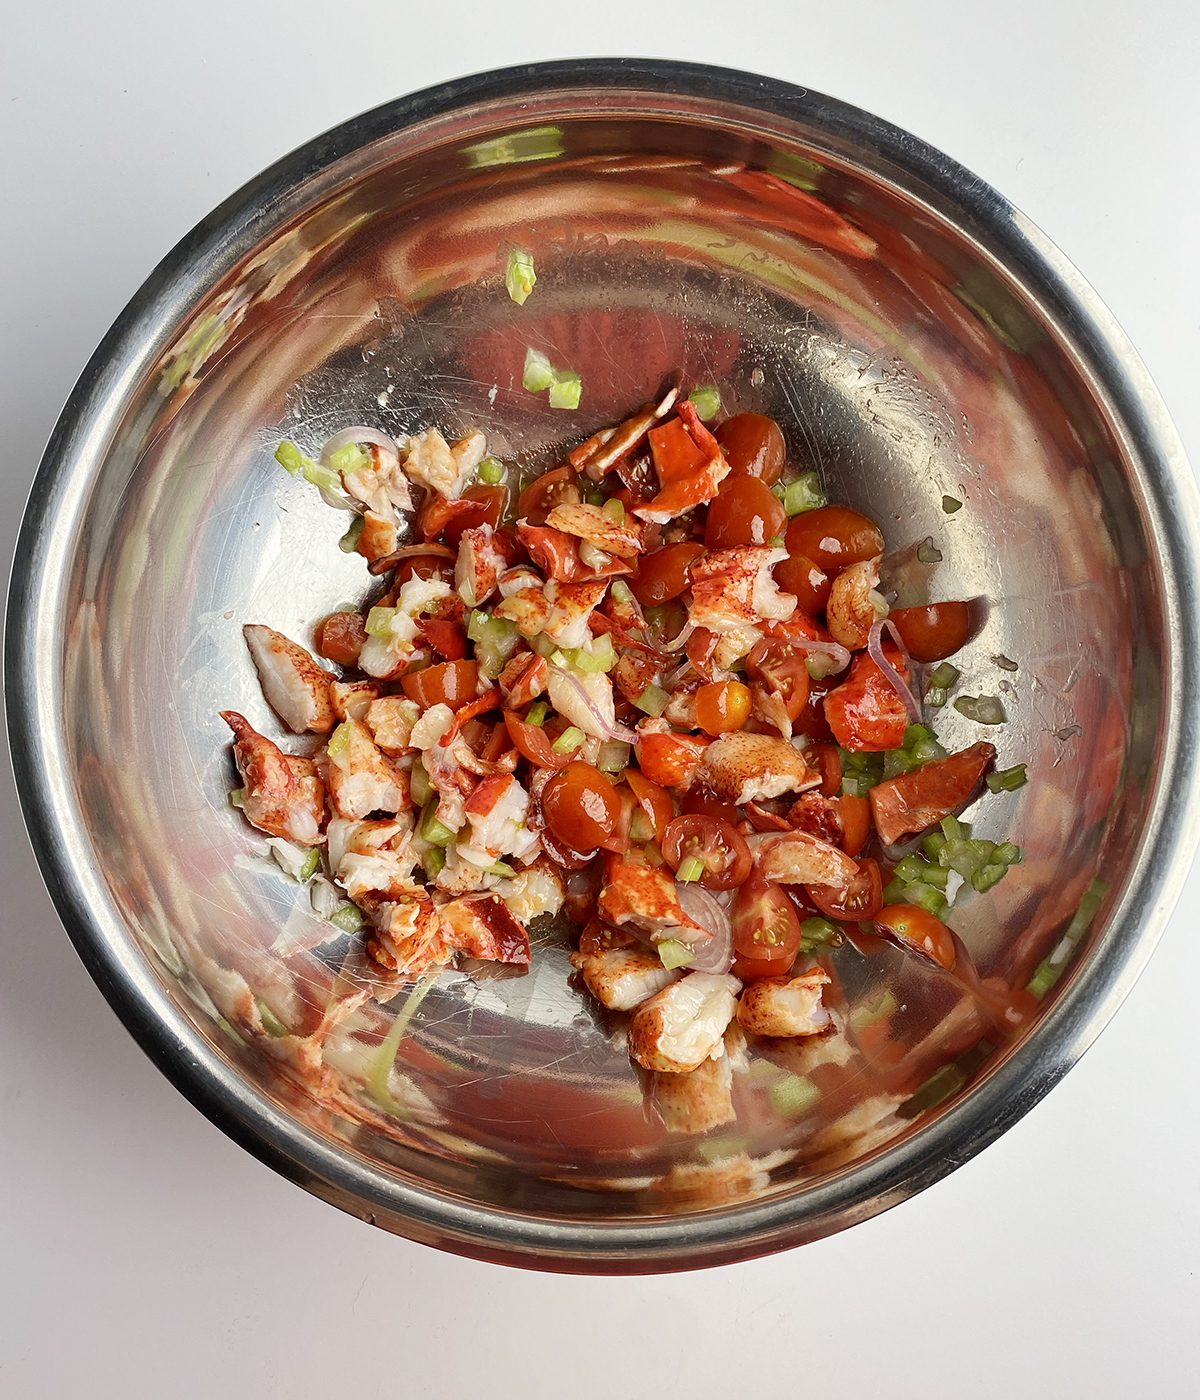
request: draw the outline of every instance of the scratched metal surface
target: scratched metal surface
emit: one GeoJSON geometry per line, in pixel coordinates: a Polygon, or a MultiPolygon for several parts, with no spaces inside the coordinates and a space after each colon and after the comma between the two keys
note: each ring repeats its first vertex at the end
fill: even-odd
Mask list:
{"type": "MultiPolygon", "coordinates": [[[[730,1204],[805,1189],[929,1124],[893,1112],[924,1075],[971,1043],[971,1013],[955,990],[891,952],[865,959],[848,946],[835,955],[841,1011],[863,1031],[881,1016],[913,1057],[908,1078],[851,1032],[858,1081],[834,1105],[791,1116],[772,1095],[786,1063],[735,1075],[737,1121],[702,1135],[668,1131],[621,1045],[621,1029],[573,985],[562,931],[544,931],[528,977],[476,981],[448,971],[422,1006],[389,1084],[403,1110],[384,1114],[363,1090],[363,1070],[396,1010],[368,1003],[327,1056],[323,1086],[297,1080],[289,1043],[254,1034],[243,1017],[247,988],[289,1026],[304,1028],[349,948],[344,937],[288,959],[271,950],[282,932],[305,936],[314,916],[226,801],[234,780],[220,708],[235,708],[278,737],[240,637],[243,622],[262,622],[309,643],[315,620],[372,590],[362,561],[336,548],[346,521],[273,463],[272,446],[285,434],[311,451],[349,422],[400,431],[481,426],[495,451],[530,472],[649,396],[669,371],[720,384],[726,408],[761,409],[781,421],[794,461],[818,470],[832,498],[860,507],[884,523],[890,553],[885,581],[902,603],[978,597],[986,619],[961,661],[964,693],[1000,693],[1011,720],[995,737],[1001,766],[1026,761],[1029,787],[967,813],[981,836],[1018,841],[1027,857],[989,897],[964,904],[953,920],[984,974],[1024,983],[1099,870],[1116,891],[1137,854],[1138,809],[1153,781],[1160,720],[1162,614],[1142,517],[1101,404],[1056,337],[963,234],[826,149],[710,121],[708,127],[618,114],[560,123],[553,150],[513,164],[464,140],[462,114],[357,155],[315,181],[305,206],[209,289],[136,394],[105,454],[70,565],[64,717],[80,804],[103,879],[152,975],[243,1078],[315,1133],[402,1177],[493,1206],[596,1219],[730,1204]],[[580,411],[559,413],[519,388],[526,344],[583,373],[580,411]],[[800,196],[785,216],[728,179],[744,167],[781,169],[800,196]],[[524,308],[508,301],[500,279],[511,242],[534,248],[539,282],[524,308]],[[808,197],[849,215],[870,236],[850,253],[812,218],[808,197]],[[935,568],[916,563],[914,545],[932,535],[944,557],[935,568]],[[944,493],[965,503],[949,517],[944,493]]],[[[981,738],[980,728],[948,708],[936,724],[949,749],[981,738]]]]}

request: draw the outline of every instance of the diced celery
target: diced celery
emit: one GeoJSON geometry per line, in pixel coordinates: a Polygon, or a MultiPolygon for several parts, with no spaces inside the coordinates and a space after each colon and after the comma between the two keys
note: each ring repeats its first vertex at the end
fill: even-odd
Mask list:
{"type": "Polygon", "coordinates": [[[549,659],[552,664],[558,667],[563,668],[568,667],[570,663],[566,653],[556,647],[550,654],[549,659]]]}
{"type": "Polygon", "coordinates": [[[933,886],[919,881],[906,886],[906,897],[903,902],[914,904],[925,909],[936,917],[944,920],[949,912],[949,905],[944,895],[933,886]]]}
{"type": "Polygon", "coordinates": [[[937,1070],[906,1100],[896,1108],[897,1116],[903,1119],[911,1118],[943,1102],[965,1084],[966,1076],[956,1063],[950,1063],[937,1070]]]}
{"type": "Polygon", "coordinates": [[[928,740],[937,738],[932,731],[923,724],[916,723],[907,725],[901,747],[910,751],[920,740],[928,740]]]}
{"type": "Polygon", "coordinates": [[[604,506],[606,498],[603,492],[597,488],[593,488],[588,490],[585,495],[585,501],[589,504],[597,506],[604,506]]]}
{"type": "Polygon", "coordinates": [[[545,702],[539,701],[531,705],[524,718],[524,722],[536,726],[543,725],[549,712],[549,707],[545,702]]]}
{"type": "Polygon", "coordinates": [[[946,757],[948,751],[935,739],[924,739],[917,742],[909,752],[915,765],[920,765],[946,757]]]}
{"type": "Polygon", "coordinates": [[[423,812],[420,828],[420,836],[429,844],[437,846],[445,846],[455,839],[456,833],[437,819],[438,800],[435,795],[428,800],[423,812]]]}
{"type": "Polygon", "coordinates": [[[475,643],[475,659],[481,675],[486,679],[492,680],[498,676],[515,650],[520,640],[520,633],[515,624],[505,619],[492,617],[478,611],[473,611],[467,633],[475,643]]]}
{"type": "Polygon", "coordinates": [[[962,501],[948,495],[943,495],[942,502],[942,509],[947,514],[952,514],[958,511],[963,505],[962,501]]]}
{"type": "Polygon", "coordinates": [[[676,873],[677,880],[686,883],[694,882],[704,874],[706,869],[704,861],[699,856],[688,856],[680,864],[676,873]]]}
{"type": "Polygon", "coordinates": [[[914,854],[910,854],[902,859],[895,867],[894,876],[905,883],[923,880],[929,868],[929,864],[914,854]]]}
{"type": "Polygon", "coordinates": [[[553,382],[550,387],[549,403],[552,408],[572,410],[578,408],[581,397],[581,377],[577,372],[571,371],[555,372],[553,382]]]}
{"type": "Polygon", "coordinates": [[[478,468],[478,475],[481,482],[491,485],[499,484],[504,480],[506,473],[505,465],[497,458],[488,456],[481,461],[478,468]]]}
{"type": "Polygon", "coordinates": [[[924,698],[926,705],[936,708],[942,708],[946,703],[948,696],[946,688],[930,685],[927,689],[924,698]]]}
{"type": "Polygon", "coordinates": [[[945,817],[940,823],[943,836],[947,841],[954,840],[964,840],[966,834],[962,824],[953,817],[945,817]]]}
{"type": "Polygon", "coordinates": [[[355,443],[347,443],[330,455],[329,466],[338,473],[353,473],[371,465],[371,460],[359,445],[355,443]]]}
{"type": "Polygon", "coordinates": [[[962,696],[953,702],[954,708],[969,719],[983,725],[997,725],[1005,723],[1007,718],[1003,705],[998,697],[982,695],[978,697],[962,696]]]}
{"type": "Polygon", "coordinates": [[[339,547],[343,552],[348,554],[356,552],[358,543],[365,525],[365,515],[358,514],[351,525],[338,542],[339,547]]]}
{"type": "Polygon", "coordinates": [[[721,399],[719,390],[714,384],[698,386],[689,396],[689,401],[694,407],[699,418],[703,421],[708,421],[721,410],[721,399]]]}
{"type": "Polygon", "coordinates": [[[903,880],[895,877],[883,888],[882,897],[884,904],[900,904],[908,902],[908,887],[903,880]]]}
{"type": "Polygon", "coordinates": [[[840,788],[840,795],[855,797],[860,796],[859,785],[859,778],[851,776],[844,776],[840,788]]]}
{"type": "Polygon", "coordinates": [[[237,788],[228,793],[229,802],[234,807],[240,810],[244,807],[245,788],[237,788]]]}
{"type": "Polygon", "coordinates": [[[331,467],[310,459],[306,459],[302,467],[302,476],[311,484],[325,490],[340,491],[342,484],[341,475],[331,467]]]}
{"type": "Polygon", "coordinates": [[[651,682],[644,690],[636,702],[636,707],[652,717],[660,717],[664,711],[669,701],[669,694],[660,687],[651,682]]]}
{"type": "Polygon", "coordinates": [[[781,535],[771,536],[767,543],[772,548],[783,548],[785,544],[785,536],[781,535]]]}
{"type": "Polygon", "coordinates": [[[507,863],[500,861],[496,861],[486,868],[488,873],[505,878],[514,878],[517,872],[514,867],[507,863]]]}
{"type": "Polygon", "coordinates": [[[597,764],[600,771],[605,772],[622,772],[629,764],[631,760],[631,748],[629,744],[623,741],[606,741],[601,744],[597,764]]]}
{"type": "Polygon", "coordinates": [[[984,858],[972,846],[970,842],[961,838],[950,838],[938,853],[938,863],[942,868],[955,870],[965,879],[970,879],[984,862],[984,858]]]}
{"type": "Polygon", "coordinates": [[[618,525],[625,524],[625,505],[618,499],[612,498],[605,502],[602,508],[604,514],[618,525]]]}
{"type": "Polygon", "coordinates": [[[295,476],[301,472],[306,462],[311,460],[301,453],[295,443],[286,440],[278,444],[274,454],[276,461],[288,471],[290,475],[295,476]]]}
{"type": "Polygon", "coordinates": [[[672,969],[687,965],[694,959],[694,951],[682,942],[677,940],[667,939],[657,944],[657,951],[664,968],[672,969]]]}
{"type": "Polygon", "coordinates": [[[911,755],[903,749],[894,749],[885,751],[884,760],[883,777],[885,781],[908,772],[915,766],[911,759],[911,755]]]}
{"type": "Polygon", "coordinates": [[[391,626],[397,611],[396,607],[387,607],[375,606],[370,609],[366,620],[365,629],[368,635],[381,639],[388,639],[391,634],[391,626]]]}
{"type": "Polygon", "coordinates": [[[815,1105],[821,1097],[820,1091],[810,1078],[790,1075],[785,1078],[778,1080],[769,1087],[768,1097],[772,1109],[777,1115],[796,1118],[801,1116],[815,1105]]]}
{"type": "Polygon", "coordinates": [[[348,722],[343,722],[334,730],[327,747],[327,753],[330,758],[337,758],[345,749],[349,742],[351,730],[348,722]]]}
{"type": "Polygon", "coordinates": [[[917,560],[923,564],[929,565],[942,562],[943,557],[940,551],[935,547],[932,537],[928,537],[917,546],[917,560]]]}
{"type": "Polygon", "coordinates": [[[1014,791],[1025,785],[1027,781],[1026,765],[1022,763],[1004,770],[998,770],[988,775],[986,781],[988,788],[993,792],[1014,791]]]}
{"type": "Polygon", "coordinates": [[[444,866],[446,859],[444,848],[437,846],[430,846],[423,858],[422,862],[424,870],[429,878],[435,878],[444,866]]]}
{"type": "Polygon", "coordinates": [[[300,869],[298,877],[301,884],[311,879],[316,872],[319,861],[319,851],[318,847],[311,847],[300,869]]]}
{"type": "Polygon", "coordinates": [[[263,1000],[255,996],[254,1000],[263,1027],[269,1035],[275,1038],[280,1038],[291,1034],[289,1029],[263,1000]]]}
{"type": "Polygon", "coordinates": [[[333,924],[346,933],[352,934],[360,930],[364,925],[366,921],[358,907],[354,904],[348,902],[340,906],[330,917],[329,922],[333,924]]]}
{"type": "Polygon", "coordinates": [[[627,583],[622,579],[616,579],[611,586],[610,593],[614,601],[626,605],[634,601],[632,592],[627,583]]]}
{"type": "Polygon", "coordinates": [[[940,831],[932,831],[924,837],[922,844],[926,855],[931,861],[936,860],[941,849],[946,843],[946,838],[940,831]]]}
{"type": "Polygon", "coordinates": [[[993,861],[1007,865],[1020,863],[1021,857],[1021,848],[1010,842],[1004,842],[996,847],[992,857],[993,861]]]}
{"type": "Polygon", "coordinates": [[[827,653],[819,652],[810,652],[805,659],[806,669],[811,679],[816,680],[824,679],[832,670],[835,664],[835,658],[827,653]]]}
{"type": "Polygon", "coordinates": [[[790,517],[823,506],[827,503],[827,498],[820,486],[818,474],[814,471],[805,473],[787,485],[783,498],[783,502],[786,514],[790,517]]]}
{"type": "Polygon", "coordinates": [[[971,875],[971,881],[973,888],[978,892],[983,893],[999,882],[1008,872],[1008,865],[1001,863],[990,863],[983,866],[971,875]]]}
{"type": "Polygon", "coordinates": [[[630,826],[630,838],[637,843],[644,843],[654,838],[654,827],[652,821],[642,809],[636,808],[632,814],[630,826]]]}
{"type": "Polygon", "coordinates": [[[551,387],[555,381],[555,372],[547,356],[541,352],[529,347],[526,352],[523,370],[522,385],[527,391],[535,393],[540,392],[551,387]]]}
{"type": "Polygon", "coordinates": [[[802,921],[801,926],[802,938],[800,948],[801,952],[813,952],[817,947],[824,946],[836,948],[842,946],[843,936],[841,929],[831,921],[818,917],[811,917],[802,921]]]}
{"type": "Polygon", "coordinates": [[[961,672],[949,662],[944,661],[937,666],[931,674],[929,679],[931,685],[947,689],[953,686],[960,678],[961,672]]]}
{"type": "Polygon", "coordinates": [[[410,774],[410,797],[415,806],[423,808],[431,795],[433,790],[427,773],[420,759],[416,759],[413,763],[410,774]]]}
{"type": "Polygon", "coordinates": [[[585,738],[583,731],[573,726],[566,728],[551,745],[555,752],[562,754],[568,753],[579,747],[583,742],[585,738]]]}
{"type": "Polygon", "coordinates": [[[970,838],[968,843],[973,852],[978,856],[981,864],[985,864],[991,861],[997,844],[987,839],[977,838],[970,838]]]}
{"type": "Polygon", "coordinates": [[[532,254],[521,250],[511,249],[509,256],[505,279],[506,289],[512,301],[519,305],[523,305],[537,281],[532,254]]]}

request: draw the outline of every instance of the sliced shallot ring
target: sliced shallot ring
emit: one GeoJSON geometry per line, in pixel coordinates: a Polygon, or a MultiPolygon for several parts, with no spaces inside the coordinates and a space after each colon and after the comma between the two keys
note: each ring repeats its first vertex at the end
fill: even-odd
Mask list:
{"type": "Polygon", "coordinates": [[[676,930],[675,938],[695,948],[694,957],[685,967],[688,972],[696,971],[717,974],[727,973],[732,964],[734,952],[732,923],[728,914],[712,893],[691,883],[677,883],[676,890],[679,903],[685,914],[703,927],[713,936],[693,946],[688,935],[695,937],[694,930],[676,930]]]}
{"type": "Polygon", "coordinates": [[[444,544],[432,543],[408,544],[368,564],[370,574],[377,575],[385,573],[396,567],[407,558],[423,555],[431,555],[453,561],[457,558],[456,552],[444,544]]]}
{"type": "Polygon", "coordinates": [[[872,660],[903,702],[911,722],[915,724],[922,722],[921,708],[902,676],[887,659],[883,651],[881,639],[883,629],[887,628],[890,635],[900,651],[906,670],[912,665],[897,627],[886,619],[878,619],[872,625],[869,632],[867,649],[872,660]]]}
{"type": "Polygon", "coordinates": [[[623,726],[608,721],[598,709],[587,690],[577,678],[563,668],[555,666],[551,668],[567,679],[575,689],[606,738],[633,744],[638,742],[638,735],[633,731],[623,726]]]}
{"type": "Polygon", "coordinates": [[[394,457],[398,457],[398,448],[395,440],[380,430],[362,425],[355,425],[342,430],[327,441],[320,454],[320,462],[328,467],[331,456],[346,445],[368,443],[384,448],[394,457]]]}

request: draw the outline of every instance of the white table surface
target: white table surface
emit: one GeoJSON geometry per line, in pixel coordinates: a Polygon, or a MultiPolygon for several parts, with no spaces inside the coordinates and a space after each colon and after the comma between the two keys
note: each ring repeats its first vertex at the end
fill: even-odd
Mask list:
{"type": "MultiPolygon", "coordinates": [[[[570,1279],[512,1271],[442,1255],[368,1228],[278,1178],[209,1125],[149,1064],[82,970],[41,886],[5,771],[0,999],[0,1396],[30,1398],[275,1396],[572,1397],[832,1394],[877,1397],[1179,1397],[1200,1394],[1198,1024],[1200,879],[1194,873],[1158,953],[1111,1027],[1062,1085],[999,1142],[929,1192],[881,1217],[798,1252],[707,1273],[643,1279],[570,1279]]],[[[0,24],[3,259],[0,555],[9,557],[26,488],[64,397],[102,334],[158,258],[216,203],[284,151],[361,109],[462,73],[538,58],[625,53],[686,58],[764,71],[869,108],[940,147],[999,188],[1056,240],[1106,300],[1140,350],[1200,463],[1199,23],[1191,0],[858,1],[854,4],[622,0],[590,5],[213,0],[197,5],[8,0],[0,24]]]]}

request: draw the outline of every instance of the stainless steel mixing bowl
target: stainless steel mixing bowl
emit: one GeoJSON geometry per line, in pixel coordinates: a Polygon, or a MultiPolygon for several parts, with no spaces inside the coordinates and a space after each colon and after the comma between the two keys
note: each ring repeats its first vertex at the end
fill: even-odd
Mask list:
{"type": "MultiPolygon", "coordinates": [[[[647,1271],[714,1264],[786,1247],[839,1229],[906,1198],[979,1151],[1048,1090],[1099,1032],[1139,973],[1179,892],[1196,840],[1196,492],[1177,437],[1144,368],[1093,293],[1049,241],[983,183],[903,132],[825,97],[738,72],[625,60],[541,65],[464,79],[368,112],[285,158],[212,213],[155,270],[93,357],[59,422],[33,487],[16,560],[7,632],[8,717],[30,833],[57,907],[91,974],[142,1046],[195,1104],[261,1159],[325,1199],[399,1234],[480,1257],[562,1270],[647,1271]],[[847,945],[834,958],[847,1028],[833,1051],[782,1050],[733,1069],[734,1122],[695,1132],[632,1070],[617,1025],[597,1016],[569,979],[566,944],[547,929],[528,977],[489,981],[447,971],[416,1013],[389,1076],[379,1048],[404,1001],[365,1001],[313,1057],[309,1035],[332,986],[358,985],[349,938],[288,954],[326,934],[226,799],[234,781],[220,708],[239,708],[275,734],[239,633],[249,619],[307,639],[316,618],[369,590],[362,560],[338,551],[339,519],[271,460],[282,434],[311,449],[350,421],[399,430],[479,424],[501,454],[533,466],[639,403],[674,369],[782,422],[792,456],[889,530],[888,582],[903,601],[976,596],[987,619],[966,652],[964,690],[1000,694],[1011,718],[998,737],[1001,764],[1029,763],[1028,787],[975,805],[976,835],[1019,842],[1026,858],[999,887],[954,915],[982,974],[1045,991],[1036,1015],[1006,1037],[981,1020],[974,1001],[893,951],[866,957],[847,945]],[[527,344],[583,373],[579,411],[554,411],[519,387],[527,344]],[[538,289],[522,308],[503,293],[504,256],[514,242],[535,252],[538,289]],[[931,536],[944,560],[920,565],[913,546],[931,536]]],[[[949,708],[937,720],[948,747],[978,739],[978,727],[949,708]]]]}

